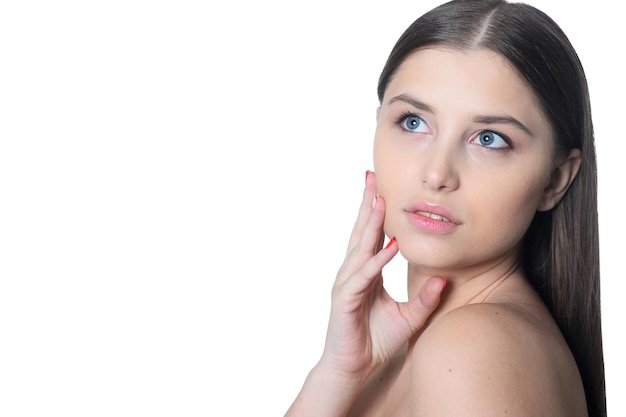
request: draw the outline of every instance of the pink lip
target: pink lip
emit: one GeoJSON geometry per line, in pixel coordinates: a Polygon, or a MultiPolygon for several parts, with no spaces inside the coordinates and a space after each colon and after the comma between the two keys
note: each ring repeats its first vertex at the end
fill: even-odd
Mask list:
{"type": "Polygon", "coordinates": [[[430,233],[439,234],[445,234],[453,232],[461,224],[447,208],[439,205],[422,202],[410,205],[405,211],[409,222],[419,229],[430,233]],[[424,213],[428,213],[436,218],[430,217],[424,213]],[[443,217],[446,219],[441,219],[437,217],[443,217]]]}

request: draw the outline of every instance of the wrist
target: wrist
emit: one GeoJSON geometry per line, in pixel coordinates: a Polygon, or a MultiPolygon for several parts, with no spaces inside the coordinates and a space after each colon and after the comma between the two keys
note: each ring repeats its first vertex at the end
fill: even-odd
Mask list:
{"type": "Polygon", "coordinates": [[[343,370],[339,367],[335,366],[331,361],[327,361],[323,356],[311,371],[309,375],[316,378],[322,379],[336,386],[339,386],[346,390],[350,390],[354,389],[358,391],[365,382],[371,373],[369,370],[355,371],[349,371],[343,370]]]}
{"type": "Polygon", "coordinates": [[[321,360],[309,373],[298,396],[285,416],[294,417],[312,416],[319,417],[337,417],[344,416],[348,413],[360,391],[364,382],[361,376],[341,372],[327,367],[321,360]]]}

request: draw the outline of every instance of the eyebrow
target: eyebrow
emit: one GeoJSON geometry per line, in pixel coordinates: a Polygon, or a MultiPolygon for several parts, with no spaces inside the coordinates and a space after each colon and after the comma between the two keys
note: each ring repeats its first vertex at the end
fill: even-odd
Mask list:
{"type": "Polygon", "coordinates": [[[390,99],[389,104],[390,105],[398,101],[406,103],[416,108],[430,113],[434,113],[433,108],[426,104],[408,95],[404,94],[399,95],[394,97],[390,99]]]}
{"type": "Polygon", "coordinates": [[[517,128],[528,134],[530,137],[535,135],[523,124],[519,121],[513,117],[509,116],[477,116],[473,118],[474,123],[488,124],[500,124],[509,125],[517,128]]]}
{"type": "MultiPolygon", "coordinates": [[[[535,135],[522,123],[514,117],[506,115],[480,115],[473,118],[473,122],[490,125],[495,124],[500,124],[509,125],[521,130],[531,136],[535,135]]],[[[389,100],[389,105],[390,105],[396,102],[403,102],[409,104],[417,109],[431,113],[435,113],[432,107],[417,99],[406,94],[401,94],[394,97],[389,100]]]]}

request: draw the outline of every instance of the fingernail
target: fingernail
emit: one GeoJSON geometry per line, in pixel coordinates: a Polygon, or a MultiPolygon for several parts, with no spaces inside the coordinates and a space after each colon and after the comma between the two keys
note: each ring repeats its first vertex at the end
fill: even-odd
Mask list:
{"type": "Polygon", "coordinates": [[[375,196],[372,203],[372,211],[375,208],[377,201],[379,197],[379,195],[375,195],[375,196]]]}
{"type": "Polygon", "coordinates": [[[371,173],[370,169],[369,171],[368,169],[365,174],[365,182],[367,185],[367,180],[368,178],[371,173]]]}
{"type": "Polygon", "coordinates": [[[396,240],[395,236],[394,238],[393,236],[386,246],[385,249],[389,249],[393,244],[396,240]]]}

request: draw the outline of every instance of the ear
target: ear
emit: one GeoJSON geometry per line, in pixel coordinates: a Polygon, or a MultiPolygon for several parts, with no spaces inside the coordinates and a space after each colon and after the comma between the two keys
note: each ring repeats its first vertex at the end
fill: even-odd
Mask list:
{"type": "Polygon", "coordinates": [[[575,178],[579,170],[581,163],[581,151],[578,149],[571,149],[568,156],[553,169],[551,176],[550,183],[544,190],[537,209],[539,211],[548,211],[555,207],[562,198],[575,178]]]}
{"type": "Polygon", "coordinates": [[[380,113],[380,107],[381,106],[377,107],[376,112],[376,120],[378,120],[380,113]]]}

